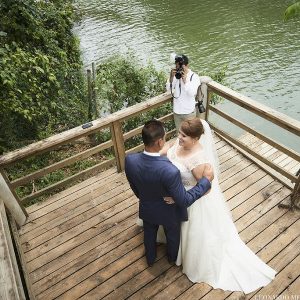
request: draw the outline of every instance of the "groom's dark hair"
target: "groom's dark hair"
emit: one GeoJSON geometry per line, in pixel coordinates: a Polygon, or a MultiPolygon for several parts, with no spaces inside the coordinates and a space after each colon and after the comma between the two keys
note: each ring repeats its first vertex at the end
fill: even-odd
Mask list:
{"type": "Polygon", "coordinates": [[[163,123],[157,120],[151,120],[147,122],[146,122],[142,130],[142,139],[145,146],[153,146],[154,143],[159,139],[164,137],[165,133],[163,123]]]}

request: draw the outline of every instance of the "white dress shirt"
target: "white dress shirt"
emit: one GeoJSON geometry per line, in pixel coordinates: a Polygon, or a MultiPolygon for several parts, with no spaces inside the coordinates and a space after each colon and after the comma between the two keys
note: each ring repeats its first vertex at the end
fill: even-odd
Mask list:
{"type": "Polygon", "coordinates": [[[156,153],[148,152],[144,150],[144,152],[143,153],[147,155],[157,157],[155,156],[160,156],[160,153],[158,152],[156,153]]]}
{"type": "MultiPolygon", "coordinates": [[[[200,84],[200,79],[198,75],[189,70],[186,79],[186,83],[184,83],[182,79],[178,79],[174,76],[172,84],[173,104],[173,109],[174,113],[179,114],[189,114],[195,111],[195,98],[197,91],[198,87],[200,84]],[[192,75],[192,80],[190,79],[192,75]]],[[[171,87],[168,79],[166,86],[167,91],[170,91],[171,87]]]]}

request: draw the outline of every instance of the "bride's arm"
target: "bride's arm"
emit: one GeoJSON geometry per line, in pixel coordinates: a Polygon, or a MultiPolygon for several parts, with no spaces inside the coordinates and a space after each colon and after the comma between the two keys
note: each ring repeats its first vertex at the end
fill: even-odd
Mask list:
{"type": "MultiPolygon", "coordinates": [[[[210,164],[206,163],[198,165],[191,170],[192,174],[198,182],[201,178],[206,177],[210,182],[214,179],[214,175],[213,170],[210,164]]],[[[171,197],[164,197],[164,201],[168,204],[174,204],[175,202],[173,198],[171,197]]],[[[205,195],[211,191],[209,190],[203,195],[205,195]]]]}
{"type": "MultiPolygon", "coordinates": [[[[201,164],[192,169],[192,171],[191,171],[194,177],[197,181],[201,179],[205,174],[203,173],[205,173],[205,169],[209,167],[210,168],[212,173],[212,177],[214,177],[214,174],[212,169],[210,165],[210,164],[205,163],[207,164],[201,164]]],[[[208,190],[208,192],[206,194],[210,192],[208,190]]]]}
{"type": "Polygon", "coordinates": [[[197,181],[203,177],[203,174],[206,164],[202,164],[200,165],[199,165],[192,169],[192,173],[194,177],[197,181]]]}

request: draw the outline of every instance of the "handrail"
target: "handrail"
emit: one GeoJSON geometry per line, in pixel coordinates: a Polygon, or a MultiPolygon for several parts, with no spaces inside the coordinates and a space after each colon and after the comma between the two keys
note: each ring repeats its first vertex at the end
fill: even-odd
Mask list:
{"type": "Polygon", "coordinates": [[[127,119],[143,112],[147,110],[152,109],[165,103],[172,99],[170,93],[165,93],[130,107],[124,109],[114,113],[104,118],[100,118],[93,121],[93,126],[88,128],[84,129],[80,126],[74,128],[64,132],[57,134],[45,139],[16,150],[0,156],[0,167],[4,167],[12,164],[18,161],[50,150],[60,145],[70,142],[74,140],[91,134],[102,129],[110,126],[113,122],[118,121],[123,121],[127,119]]]}
{"type": "Polygon", "coordinates": [[[299,161],[300,161],[300,154],[293,150],[288,148],[285,146],[273,140],[253,129],[242,122],[237,120],[237,119],[232,117],[226,113],[216,108],[211,106],[209,109],[215,113],[229,121],[243,129],[252,134],[258,137],[262,140],[273,146],[279,150],[285,153],[291,157],[299,161]]]}
{"type": "Polygon", "coordinates": [[[243,143],[233,138],[228,134],[224,131],[216,127],[212,124],[210,124],[211,128],[216,132],[227,139],[235,144],[242,149],[246,151],[256,158],[260,159],[262,162],[271,167],[278,172],[283,174],[284,176],[288,178],[292,181],[295,182],[297,181],[297,177],[296,176],[291,174],[283,169],[276,165],[268,159],[259,154],[255,151],[248,147],[243,143]]]}
{"type": "Polygon", "coordinates": [[[0,251],[1,255],[0,286],[0,299],[6,300],[13,299],[18,299],[22,300],[25,299],[25,295],[20,275],[15,253],[10,231],[6,212],[4,204],[0,197],[0,251]]]}
{"type": "MultiPolygon", "coordinates": [[[[269,107],[255,101],[214,81],[209,81],[207,84],[208,90],[206,112],[205,117],[208,121],[209,111],[213,111],[213,112],[257,137],[279,150],[300,162],[300,154],[297,152],[267,137],[263,134],[248,126],[242,122],[215,107],[211,105],[210,100],[213,93],[218,95],[269,121],[282,128],[300,137],[300,122],[292,118],[269,107]]],[[[211,124],[211,127],[220,135],[235,145],[238,151],[244,150],[243,154],[247,156],[252,160],[253,157],[257,159],[264,164],[268,166],[290,180],[295,183],[291,197],[291,202],[289,206],[281,205],[281,207],[287,207],[291,209],[295,208],[300,209],[300,177],[285,170],[277,165],[267,158],[262,155],[258,154],[255,150],[251,148],[223,130],[211,124]]],[[[282,183],[287,184],[270,171],[262,166],[265,170],[273,176],[277,177],[282,183]]]]}
{"type": "Polygon", "coordinates": [[[214,81],[211,81],[207,83],[209,90],[246,109],[268,120],[281,127],[282,127],[296,135],[300,136],[300,122],[288,116],[273,109],[239,93],[214,81]]]}
{"type": "MultiPolygon", "coordinates": [[[[108,141],[92,147],[82,152],[71,156],[60,161],[44,167],[36,171],[11,181],[7,180],[8,187],[15,196],[16,200],[19,201],[17,194],[15,193],[15,189],[22,185],[27,184],[48,174],[69,165],[71,165],[78,161],[89,157],[106,149],[113,147],[115,158],[105,160],[91,167],[46,187],[42,189],[35,191],[21,199],[20,206],[25,213],[24,205],[35,198],[63,187],[86,176],[116,164],[118,171],[124,170],[124,162],[126,153],[124,143],[128,139],[135,136],[140,133],[141,127],[136,128],[127,133],[123,132],[121,123],[126,120],[140,114],[145,111],[151,110],[170,101],[171,97],[170,93],[163,94],[152,98],[143,102],[116,112],[106,117],[97,119],[92,122],[93,126],[84,129],[80,126],[61,133],[6,154],[0,157],[0,172],[6,174],[6,169],[15,163],[32,156],[40,154],[53,149],[82,137],[90,135],[105,128],[109,128],[112,138],[108,141]]],[[[163,121],[172,119],[173,114],[169,114],[160,118],[163,121]]]]}
{"type": "MultiPolygon", "coordinates": [[[[85,170],[75,174],[44,188],[24,197],[21,201],[23,203],[49,192],[65,186],[71,182],[78,180],[99,170],[110,166],[116,163],[118,171],[124,170],[124,160],[126,154],[139,151],[143,148],[143,145],[139,145],[131,149],[125,149],[125,141],[139,134],[142,129],[142,125],[128,132],[123,132],[122,127],[122,122],[137,115],[160,106],[168,102],[172,99],[170,93],[165,93],[130,107],[124,109],[103,118],[97,119],[93,121],[93,126],[85,129],[80,126],[61,133],[6,154],[0,157],[0,171],[5,175],[5,168],[23,159],[49,151],[59,146],[70,142],[82,137],[90,135],[105,128],[109,128],[112,138],[110,140],[79,153],[34,172],[12,181],[8,180],[7,185],[18,201],[18,198],[14,190],[19,186],[46,175],[56,170],[88,157],[106,149],[113,147],[115,158],[101,162],[85,170]]],[[[242,122],[228,115],[210,104],[210,99],[213,93],[220,95],[238,105],[254,113],[299,136],[300,134],[300,122],[289,117],[236,92],[214,81],[206,82],[209,92],[204,94],[208,102],[206,113],[207,119],[210,110],[251,133],[283,152],[299,161],[300,155],[296,152],[256,131],[242,122]]],[[[264,157],[255,153],[246,145],[240,144],[240,141],[222,131],[220,134],[246,151],[294,182],[298,180],[295,175],[281,169],[271,161],[266,160],[264,157]]],[[[173,119],[173,114],[170,113],[161,117],[160,120],[165,121],[173,119]]],[[[176,131],[172,130],[166,136],[172,136],[176,131]]],[[[218,131],[217,126],[214,130],[218,131]]]]}

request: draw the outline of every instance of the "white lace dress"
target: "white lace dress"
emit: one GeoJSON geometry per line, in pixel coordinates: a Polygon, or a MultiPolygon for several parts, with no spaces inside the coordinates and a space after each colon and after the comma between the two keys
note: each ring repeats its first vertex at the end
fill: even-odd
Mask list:
{"type": "MultiPolygon", "coordinates": [[[[230,211],[227,206],[220,188],[217,177],[213,181],[210,193],[202,197],[188,208],[188,214],[189,220],[186,222],[182,222],[180,247],[176,264],[182,265],[183,271],[192,282],[204,282],[215,288],[232,291],[241,291],[248,293],[268,284],[275,276],[276,272],[268,266],[250,250],[240,238],[231,217],[230,211]]],[[[186,189],[193,187],[197,182],[190,171],[197,166],[209,162],[205,156],[205,152],[202,150],[188,158],[182,159],[176,155],[177,142],[168,152],[168,157],[172,162],[180,171],[183,183],[186,189]]],[[[161,229],[158,240],[163,240],[161,229]]]]}

